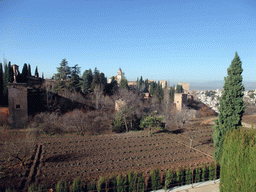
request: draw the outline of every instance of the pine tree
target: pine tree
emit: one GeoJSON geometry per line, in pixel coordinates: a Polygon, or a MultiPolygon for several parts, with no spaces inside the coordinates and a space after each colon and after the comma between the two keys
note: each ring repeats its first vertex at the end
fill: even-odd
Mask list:
{"type": "Polygon", "coordinates": [[[42,71],[42,79],[44,79],[44,73],[42,71]]]}
{"type": "Polygon", "coordinates": [[[3,87],[4,89],[3,82],[3,72],[2,63],[0,63],[0,105],[3,105],[3,99],[4,101],[3,96],[3,87]]]}
{"type": "Polygon", "coordinates": [[[80,70],[80,66],[79,68],[77,63],[75,66],[71,68],[71,78],[69,86],[70,89],[75,91],[79,91],[81,90],[80,77],[79,78],[80,70]]]}
{"type": "Polygon", "coordinates": [[[89,70],[85,70],[82,77],[82,89],[83,93],[86,93],[90,90],[93,79],[93,76],[92,71],[90,68],[89,70]]]}
{"type": "Polygon", "coordinates": [[[244,87],[242,83],[242,75],[241,75],[243,71],[242,67],[242,63],[236,51],[236,54],[231,64],[227,71],[228,72],[228,76],[224,78],[225,81],[220,102],[219,108],[220,114],[219,112],[218,118],[215,122],[213,138],[214,142],[215,150],[214,158],[217,163],[220,163],[222,155],[223,149],[223,141],[224,143],[226,133],[231,131],[237,129],[241,128],[242,124],[241,122],[243,114],[245,110],[245,105],[243,99],[243,95],[244,87]]]}

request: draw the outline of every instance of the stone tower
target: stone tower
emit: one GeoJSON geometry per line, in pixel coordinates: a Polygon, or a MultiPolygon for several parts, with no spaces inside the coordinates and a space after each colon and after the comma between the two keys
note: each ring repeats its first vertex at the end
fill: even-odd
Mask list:
{"type": "Polygon", "coordinates": [[[175,93],[174,96],[174,102],[176,105],[176,109],[179,111],[183,109],[186,104],[187,106],[187,94],[181,93],[175,93]]]}
{"type": "Polygon", "coordinates": [[[120,67],[119,68],[119,69],[117,73],[117,81],[119,85],[122,78],[122,71],[120,67]]]}

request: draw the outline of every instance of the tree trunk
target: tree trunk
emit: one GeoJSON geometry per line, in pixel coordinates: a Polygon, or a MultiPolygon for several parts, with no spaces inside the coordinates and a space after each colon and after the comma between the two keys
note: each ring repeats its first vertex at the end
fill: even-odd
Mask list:
{"type": "Polygon", "coordinates": [[[123,117],[124,123],[125,121],[126,132],[130,132],[129,131],[125,117],[123,117]]]}

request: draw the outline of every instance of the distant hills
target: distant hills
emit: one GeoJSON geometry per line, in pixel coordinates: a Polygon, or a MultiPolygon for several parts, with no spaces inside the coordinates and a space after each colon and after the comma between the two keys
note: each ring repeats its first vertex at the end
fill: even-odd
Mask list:
{"type": "MultiPolygon", "coordinates": [[[[200,82],[191,82],[190,85],[190,91],[195,90],[193,89],[200,90],[215,90],[217,89],[222,90],[224,85],[224,80],[220,80],[222,81],[216,81],[200,82]]],[[[244,86],[246,91],[251,90],[252,90],[256,89],[256,82],[244,81],[243,82],[244,86]]]]}

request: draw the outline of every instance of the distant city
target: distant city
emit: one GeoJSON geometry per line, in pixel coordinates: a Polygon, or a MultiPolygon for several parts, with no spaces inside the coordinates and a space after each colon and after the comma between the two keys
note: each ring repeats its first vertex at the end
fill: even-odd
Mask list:
{"type": "MultiPolygon", "coordinates": [[[[211,81],[199,83],[200,82],[189,82],[190,84],[190,91],[193,91],[194,89],[199,90],[217,90],[215,89],[223,90],[224,83],[224,79],[223,81],[211,81]]],[[[256,82],[248,81],[243,81],[243,84],[245,88],[245,91],[252,90],[256,89],[256,82]]],[[[175,83],[170,83],[170,87],[171,86],[175,83]]],[[[175,86],[177,84],[176,82],[175,86]]]]}

